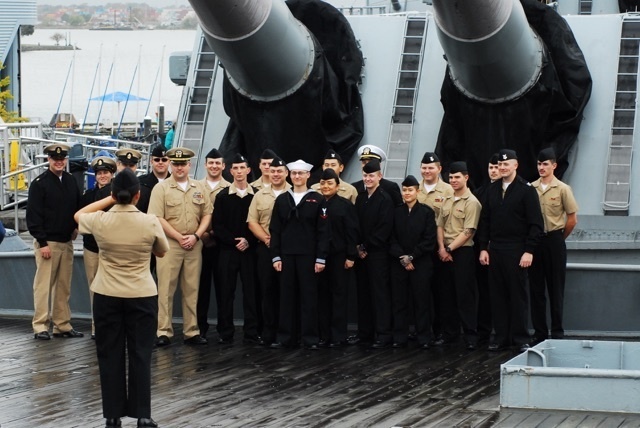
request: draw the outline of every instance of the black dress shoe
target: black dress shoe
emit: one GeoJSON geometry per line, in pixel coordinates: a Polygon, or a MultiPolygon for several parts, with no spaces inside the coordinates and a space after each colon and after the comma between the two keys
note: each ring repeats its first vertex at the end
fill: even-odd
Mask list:
{"type": "Polygon", "coordinates": [[[308,350],[319,350],[319,348],[318,344],[311,344],[309,345],[305,345],[304,348],[308,350]]]}
{"type": "Polygon", "coordinates": [[[158,427],[158,425],[153,419],[149,418],[139,418],[137,424],[138,427],[158,427]]]}
{"type": "Polygon", "coordinates": [[[468,342],[466,345],[466,349],[470,351],[476,350],[477,348],[477,344],[472,342],[468,342]]]}
{"type": "Polygon", "coordinates": [[[105,427],[120,427],[121,425],[121,419],[119,418],[107,418],[106,421],[105,427]]]}
{"type": "Polygon", "coordinates": [[[84,334],[73,329],[71,329],[71,330],[63,332],[53,333],[53,337],[60,338],[75,338],[84,337],[84,334]]]}
{"type": "Polygon", "coordinates": [[[371,346],[372,349],[384,349],[389,347],[391,345],[387,342],[379,341],[375,341],[371,346]]]}
{"type": "Polygon", "coordinates": [[[42,331],[38,333],[35,333],[34,335],[34,339],[45,340],[50,340],[51,338],[51,337],[48,331],[42,331]]]}
{"type": "Polygon", "coordinates": [[[408,340],[412,341],[417,339],[417,333],[413,331],[408,333],[408,340]]]}
{"type": "Polygon", "coordinates": [[[196,335],[190,338],[184,339],[184,344],[191,345],[204,345],[208,344],[208,340],[204,338],[199,335],[196,335]]]}
{"type": "Polygon", "coordinates": [[[168,336],[164,335],[160,335],[162,336],[158,337],[155,343],[156,346],[159,347],[168,346],[171,342],[168,336]]]}
{"type": "Polygon", "coordinates": [[[218,340],[218,344],[222,345],[226,345],[233,344],[233,338],[229,338],[219,337],[218,340]]]}
{"type": "Polygon", "coordinates": [[[502,344],[495,343],[491,343],[488,347],[488,351],[493,352],[500,352],[506,350],[506,346],[502,344]]]}
{"type": "Polygon", "coordinates": [[[442,338],[438,338],[434,340],[430,343],[434,346],[441,346],[445,344],[445,340],[442,338]]]}
{"type": "Polygon", "coordinates": [[[345,342],[332,342],[328,344],[328,348],[332,349],[341,348],[345,345],[345,342]]]}
{"type": "Polygon", "coordinates": [[[519,345],[519,352],[526,352],[529,348],[530,350],[530,345],[526,343],[524,344],[519,345]]]}
{"type": "Polygon", "coordinates": [[[402,348],[406,348],[407,346],[407,342],[395,342],[392,344],[392,348],[397,348],[395,349],[402,348]]]}
{"type": "Polygon", "coordinates": [[[264,342],[260,336],[256,335],[257,336],[246,336],[242,339],[244,344],[253,345],[262,345],[265,343],[264,342]]]}
{"type": "Polygon", "coordinates": [[[424,343],[419,345],[419,349],[426,350],[430,349],[431,348],[431,344],[428,342],[424,343]]]}
{"type": "Polygon", "coordinates": [[[284,345],[280,342],[274,342],[270,344],[269,348],[274,349],[280,349],[284,348],[284,345]]]}
{"type": "Polygon", "coordinates": [[[318,343],[318,346],[322,348],[327,348],[329,345],[329,341],[325,339],[320,339],[318,343]]]}
{"type": "Polygon", "coordinates": [[[92,333],[91,336],[91,340],[94,340],[95,342],[95,333],[92,333]]]}

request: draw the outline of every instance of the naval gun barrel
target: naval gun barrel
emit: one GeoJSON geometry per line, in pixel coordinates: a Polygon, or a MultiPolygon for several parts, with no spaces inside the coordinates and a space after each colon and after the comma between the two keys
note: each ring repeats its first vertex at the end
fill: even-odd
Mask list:
{"type": "Polygon", "coordinates": [[[287,97],[303,85],[313,68],[315,54],[313,38],[305,26],[295,19],[283,0],[189,0],[199,20],[208,44],[217,55],[225,69],[230,82],[238,92],[251,99],[259,101],[272,101],[287,97]]]}
{"type": "Polygon", "coordinates": [[[435,15],[439,38],[447,59],[451,79],[456,87],[469,98],[486,103],[500,103],[519,98],[535,85],[540,76],[543,64],[544,45],[535,32],[531,29],[523,8],[519,0],[466,0],[462,2],[447,0],[433,0],[435,15]]]}

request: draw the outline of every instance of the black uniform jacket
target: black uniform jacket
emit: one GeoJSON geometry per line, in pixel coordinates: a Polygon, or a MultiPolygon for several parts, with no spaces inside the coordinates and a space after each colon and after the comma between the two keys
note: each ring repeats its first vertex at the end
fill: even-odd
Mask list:
{"type": "Polygon", "coordinates": [[[396,207],[394,212],[393,229],[391,237],[391,243],[389,252],[392,257],[397,258],[404,255],[411,255],[416,260],[428,255],[427,259],[431,260],[430,256],[435,247],[436,241],[436,231],[435,212],[428,206],[420,203],[416,203],[410,212],[406,205],[396,207]]]}
{"type": "Polygon", "coordinates": [[[73,232],[77,227],[73,217],[79,206],[81,194],[75,179],[71,174],[63,171],[62,180],[48,169],[34,180],[29,189],[26,217],[28,230],[41,247],[47,246],[47,241],[66,242],[70,240],[73,232]]]}
{"type": "Polygon", "coordinates": [[[321,216],[321,208],[324,197],[315,191],[309,190],[303,197],[299,204],[295,205],[292,189],[277,196],[274,205],[269,229],[271,234],[270,249],[273,262],[280,260],[282,255],[315,255],[317,263],[325,263],[329,251],[330,241],[330,226],[328,221],[321,216]]]}
{"type": "Polygon", "coordinates": [[[360,243],[367,252],[382,251],[387,252],[393,224],[393,216],[394,204],[390,196],[379,186],[369,198],[367,191],[358,195],[355,204],[360,224],[361,236],[360,243]]]}
{"type": "Polygon", "coordinates": [[[350,260],[355,261],[357,257],[357,246],[359,242],[359,227],[357,215],[355,207],[350,201],[336,194],[332,197],[323,201],[321,209],[322,211],[321,215],[324,219],[329,221],[331,234],[330,243],[330,254],[346,254],[346,258],[350,260]]]}
{"type": "MultiPolygon", "coordinates": [[[[109,183],[102,188],[98,188],[97,183],[94,188],[88,190],[82,195],[80,205],[81,208],[99,200],[103,199],[111,194],[111,183],[109,183]]],[[[94,237],[92,234],[84,234],[83,237],[83,245],[86,249],[95,253],[99,253],[99,249],[94,237]]],[[[108,212],[108,209],[104,210],[108,212]]]]}
{"type": "Polygon", "coordinates": [[[524,251],[532,254],[543,232],[543,219],[538,196],[536,190],[526,181],[518,175],[509,186],[503,198],[502,193],[502,180],[497,180],[489,186],[482,209],[481,217],[478,230],[478,239],[481,251],[490,248],[504,250],[515,250],[524,249],[524,251]]]}
{"type": "MultiPolygon", "coordinates": [[[[403,204],[403,201],[399,186],[395,183],[389,180],[382,178],[380,181],[380,186],[390,197],[392,201],[395,206],[399,206],[403,204]]],[[[362,193],[367,193],[363,180],[359,181],[351,184],[355,187],[359,194],[362,193]]]]}
{"type": "Polygon", "coordinates": [[[236,193],[230,194],[229,191],[230,187],[226,187],[219,192],[215,201],[212,219],[212,226],[217,243],[223,248],[234,249],[238,242],[235,238],[242,237],[246,239],[249,243],[249,249],[254,248],[257,241],[254,235],[250,231],[248,226],[247,219],[249,208],[254,195],[250,193],[241,198],[236,193]]]}
{"type": "MultiPolygon", "coordinates": [[[[150,200],[151,193],[154,186],[159,182],[157,178],[153,172],[148,173],[139,177],[140,187],[140,197],[136,206],[142,213],[147,213],[150,200]]],[[[166,178],[171,177],[169,172],[166,178]]]]}

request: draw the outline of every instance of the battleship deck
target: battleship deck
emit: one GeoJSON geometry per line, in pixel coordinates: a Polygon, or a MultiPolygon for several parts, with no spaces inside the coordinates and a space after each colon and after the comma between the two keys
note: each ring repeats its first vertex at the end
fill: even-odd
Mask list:
{"type": "MultiPolygon", "coordinates": [[[[170,347],[153,350],[152,369],[152,411],[154,419],[163,427],[487,427],[579,427],[640,426],[640,416],[579,412],[557,412],[499,409],[499,364],[512,357],[512,353],[467,352],[461,344],[425,351],[412,348],[374,351],[352,346],[337,350],[273,350],[242,344],[237,338],[234,346],[212,344],[200,347],[185,346],[178,335],[170,347]]],[[[36,427],[104,427],[94,342],[88,338],[36,341],[32,338],[29,318],[0,318],[0,425],[4,428],[36,427]]],[[[74,321],[74,327],[85,332],[89,331],[88,321],[74,321]]],[[[123,426],[136,426],[133,419],[123,418],[123,426]]]]}

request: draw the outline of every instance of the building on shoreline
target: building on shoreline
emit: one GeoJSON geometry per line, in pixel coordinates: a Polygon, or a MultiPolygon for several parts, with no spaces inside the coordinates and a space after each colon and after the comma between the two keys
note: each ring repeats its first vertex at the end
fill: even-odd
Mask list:
{"type": "Polygon", "coordinates": [[[36,0],[15,0],[10,2],[0,2],[0,62],[4,67],[0,72],[0,79],[10,76],[10,83],[7,89],[12,93],[13,99],[6,100],[6,106],[8,111],[17,111],[20,115],[20,83],[20,25],[35,25],[37,16],[36,0]]]}

